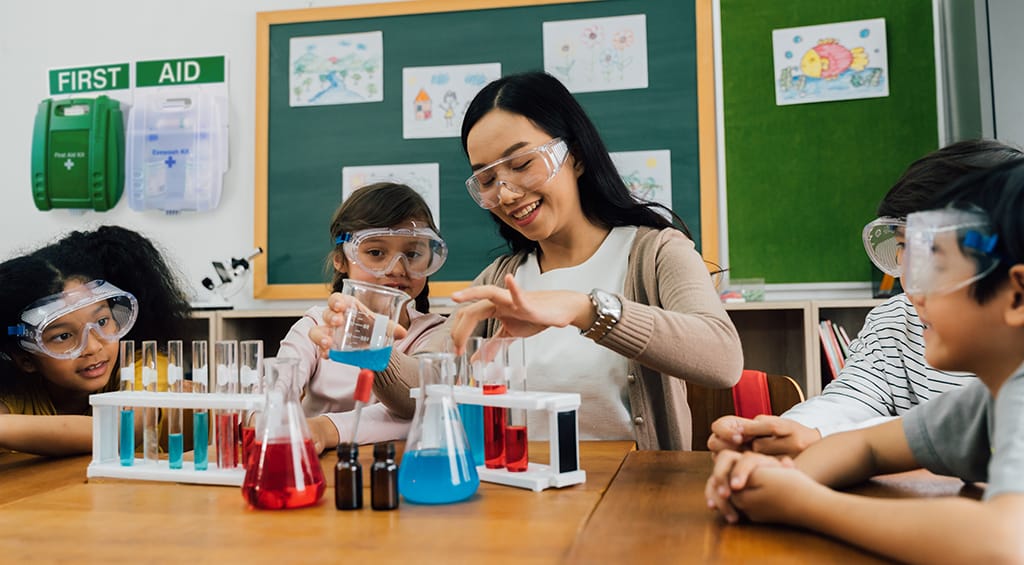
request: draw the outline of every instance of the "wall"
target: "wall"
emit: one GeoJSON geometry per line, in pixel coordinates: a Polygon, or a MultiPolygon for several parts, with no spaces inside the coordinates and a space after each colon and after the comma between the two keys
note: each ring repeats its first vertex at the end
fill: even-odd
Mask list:
{"type": "MultiPolygon", "coordinates": [[[[363,3],[358,0],[328,2],[288,0],[178,0],[174,3],[121,0],[8,0],[0,3],[0,146],[0,260],[47,242],[72,229],[89,229],[102,224],[116,224],[138,230],[162,245],[199,297],[209,296],[198,281],[214,274],[210,261],[240,256],[253,247],[254,119],[256,12],[363,3]],[[30,153],[33,121],[37,103],[48,95],[46,80],[48,69],[140,60],[198,56],[226,55],[230,98],[230,169],[225,178],[222,199],[217,210],[206,213],[185,213],[172,217],[157,211],[134,212],[124,196],[114,210],[104,213],[88,211],[78,216],[66,210],[40,212],[34,207],[30,187],[30,153]]],[[[232,299],[237,308],[302,307],[306,302],[267,302],[252,300],[251,284],[232,299]]]]}

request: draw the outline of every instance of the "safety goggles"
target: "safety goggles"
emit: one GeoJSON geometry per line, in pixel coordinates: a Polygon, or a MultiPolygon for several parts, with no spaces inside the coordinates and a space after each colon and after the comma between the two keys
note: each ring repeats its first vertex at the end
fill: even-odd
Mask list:
{"type": "Polygon", "coordinates": [[[904,246],[906,227],[906,220],[888,217],[880,217],[867,224],[863,229],[862,236],[865,249],[872,262],[883,272],[894,277],[901,277],[901,271],[900,265],[904,251],[904,246]]]}
{"type": "Polygon", "coordinates": [[[127,334],[135,323],[138,313],[138,303],[134,296],[103,280],[95,280],[78,287],[37,300],[22,311],[20,323],[7,329],[8,335],[17,336],[22,349],[60,359],[72,359],[78,357],[84,349],[91,333],[108,342],[117,341],[127,334]]]}
{"type": "Polygon", "coordinates": [[[906,292],[913,295],[945,294],[962,288],[982,278],[994,270],[1000,260],[995,248],[999,236],[994,233],[986,215],[982,212],[949,208],[908,214],[906,230],[907,243],[903,264],[902,284],[906,292]]]}
{"type": "Polygon", "coordinates": [[[444,241],[433,229],[414,227],[397,229],[387,228],[375,228],[342,234],[336,238],[335,243],[342,246],[345,256],[364,270],[378,277],[384,277],[394,269],[398,261],[402,261],[407,274],[414,278],[423,278],[435,273],[444,265],[447,255],[447,247],[444,241]]]}
{"type": "Polygon", "coordinates": [[[506,189],[518,194],[535,191],[557,174],[569,153],[567,143],[560,138],[555,138],[550,141],[533,149],[497,160],[478,170],[466,180],[467,190],[476,203],[484,209],[490,209],[499,205],[501,188],[506,189]]]}

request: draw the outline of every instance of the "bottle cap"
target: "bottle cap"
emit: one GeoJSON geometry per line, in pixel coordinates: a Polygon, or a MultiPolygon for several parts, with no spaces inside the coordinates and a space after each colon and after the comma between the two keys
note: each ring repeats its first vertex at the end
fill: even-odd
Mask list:
{"type": "Polygon", "coordinates": [[[395,445],[391,442],[386,442],[384,443],[378,443],[374,445],[374,449],[373,451],[375,459],[389,458],[394,458],[395,454],[395,445]]]}
{"type": "Polygon", "coordinates": [[[359,453],[359,445],[356,443],[343,442],[338,444],[337,449],[337,454],[339,458],[346,459],[357,458],[359,453]]]}

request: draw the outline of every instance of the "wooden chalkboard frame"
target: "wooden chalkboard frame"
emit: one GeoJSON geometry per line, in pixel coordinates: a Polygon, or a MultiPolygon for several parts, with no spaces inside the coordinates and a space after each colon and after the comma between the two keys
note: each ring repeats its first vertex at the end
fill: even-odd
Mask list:
{"type": "MultiPolygon", "coordinates": [[[[273,25],[378,17],[398,16],[589,2],[598,0],[431,0],[357,5],[267,12],[257,13],[254,227],[254,243],[268,251],[273,244],[269,239],[268,186],[270,58],[270,32],[273,25]]],[[[696,44],[698,153],[701,251],[705,259],[717,263],[719,259],[719,229],[715,125],[714,72],[711,0],[695,0],[695,40],[696,44]]],[[[269,284],[268,279],[268,252],[254,260],[254,299],[322,299],[330,290],[326,283],[300,284],[269,284]]],[[[431,296],[443,297],[469,285],[469,281],[440,281],[435,278],[431,282],[431,296]]],[[[649,53],[649,57],[656,57],[657,53],[649,53]]]]}

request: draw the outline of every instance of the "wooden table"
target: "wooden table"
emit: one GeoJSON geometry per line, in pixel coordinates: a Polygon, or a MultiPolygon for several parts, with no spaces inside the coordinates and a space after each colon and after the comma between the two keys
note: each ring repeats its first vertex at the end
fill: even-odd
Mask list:
{"type": "MultiPolygon", "coordinates": [[[[538,493],[484,482],[470,502],[443,506],[420,506],[404,503],[397,512],[371,511],[368,491],[364,496],[366,509],[340,512],[333,505],[333,454],[320,459],[330,486],[317,507],[283,511],[248,510],[238,488],[105,479],[84,480],[89,456],[53,459],[13,454],[0,454],[0,562],[218,562],[332,563],[353,558],[375,562],[446,563],[701,563],[876,563],[882,560],[866,552],[819,535],[790,528],[752,525],[729,526],[704,506],[703,487],[712,465],[708,452],[634,452],[632,442],[582,442],[581,465],[589,474],[586,484],[538,493]]],[[[876,496],[940,496],[965,494],[960,481],[918,472],[879,478],[859,491],[876,496]]],[[[545,444],[534,444],[530,452],[546,455],[545,444]]],[[[370,449],[361,452],[364,468],[370,467],[370,449]]]]}
{"type": "MultiPolygon", "coordinates": [[[[814,563],[883,563],[882,559],[852,546],[814,533],[788,527],[747,524],[728,525],[706,506],[703,490],[713,465],[709,452],[636,451],[628,454],[618,474],[570,551],[567,561],[571,563],[814,563]]],[[[872,496],[886,497],[980,495],[980,491],[955,479],[937,476],[924,471],[879,477],[852,491],[872,496]]]]}
{"type": "MultiPolygon", "coordinates": [[[[106,479],[84,481],[88,457],[54,460],[36,459],[42,469],[55,463],[74,478],[56,477],[48,490],[32,487],[33,495],[6,497],[7,503],[0,506],[0,562],[87,562],[150,561],[318,563],[332,563],[353,558],[374,562],[493,562],[495,556],[519,563],[558,563],[567,552],[616,473],[626,454],[633,449],[633,442],[581,442],[581,467],[588,472],[586,484],[537,492],[482,482],[479,491],[469,502],[440,506],[419,506],[403,502],[398,512],[377,512],[369,509],[368,475],[363,510],[338,512],[334,507],[333,472],[336,456],[327,453],[321,460],[329,486],[321,502],[315,507],[282,511],[260,511],[247,508],[239,488],[106,479]]],[[[0,475],[0,483],[5,494],[40,484],[21,468],[15,476],[0,475]]],[[[547,443],[530,445],[537,462],[545,462],[547,443]]],[[[373,462],[370,448],[360,450],[364,470],[373,462]]]]}

